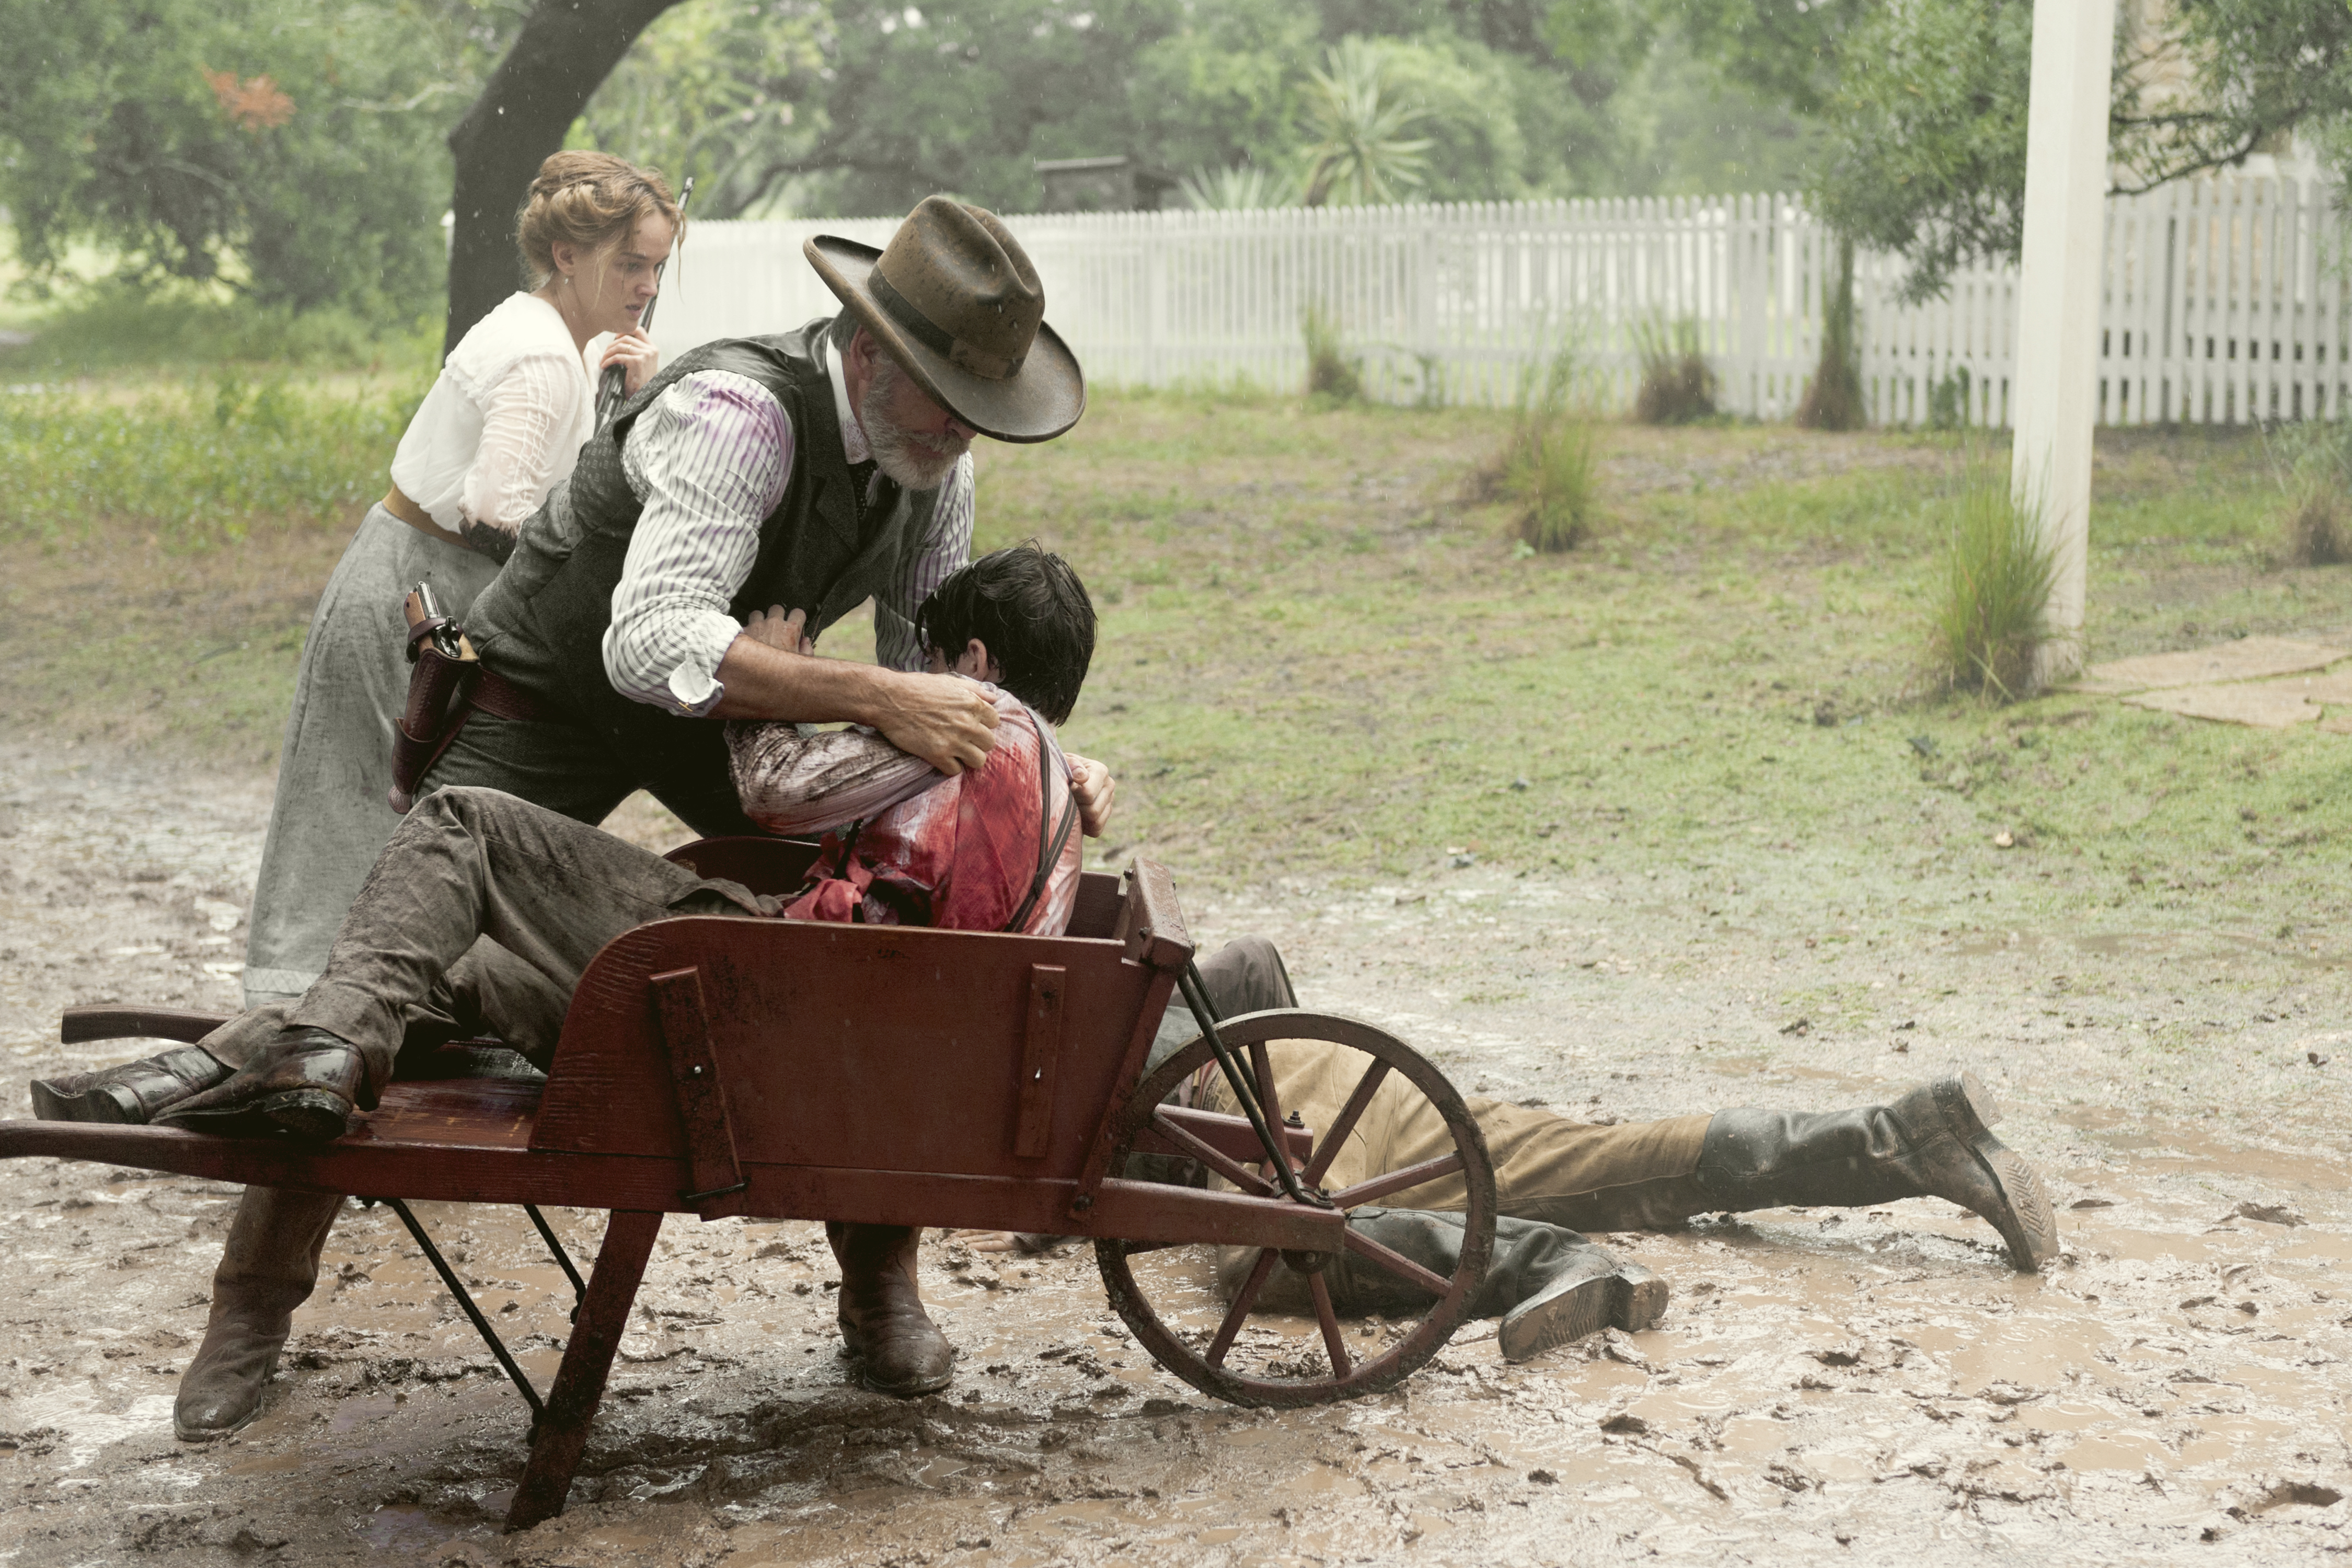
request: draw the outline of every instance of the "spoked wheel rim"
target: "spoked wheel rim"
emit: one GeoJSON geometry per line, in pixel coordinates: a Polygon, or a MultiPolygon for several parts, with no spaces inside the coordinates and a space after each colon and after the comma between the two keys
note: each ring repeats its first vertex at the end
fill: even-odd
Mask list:
{"type": "MultiPolygon", "coordinates": [[[[1269,1010],[1220,1022],[1217,1032],[1241,1060],[1274,1121],[1283,1117],[1267,1047],[1272,1041],[1307,1040],[1341,1046],[1362,1060],[1352,1091],[1330,1127],[1315,1127],[1313,1151],[1304,1162],[1293,1161],[1304,1187],[1315,1188],[1325,1176],[1384,1081],[1399,1077],[1429,1101],[1445,1123],[1452,1147],[1438,1156],[1328,1194],[1340,1208],[1351,1211],[1433,1181],[1458,1174],[1465,1183],[1465,1235],[1454,1275],[1442,1279],[1350,1229],[1347,1245],[1358,1267],[1369,1264],[1412,1280],[1437,1297],[1406,1332],[1362,1357],[1347,1344],[1321,1273],[1305,1277],[1328,1363],[1321,1376],[1270,1376],[1228,1364],[1234,1347],[1281,1253],[1262,1247],[1216,1331],[1204,1345],[1183,1335],[1159,1314],[1129,1264],[1153,1249],[1115,1239],[1097,1240],[1097,1260],[1112,1304],[1142,1345],[1165,1367],[1201,1391],[1235,1404],[1257,1406],[1301,1406],[1363,1396],[1390,1388],[1426,1363],[1456,1331],[1485,1273],[1493,1243],[1496,1197],[1491,1163],[1485,1142],[1460,1095],[1432,1063],[1395,1037],[1355,1019],[1299,1010],[1269,1010]]],[[[1109,1171],[1114,1177],[1127,1173],[1138,1136],[1180,1084],[1215,1058],[1206,1039],[1195,1039],[1149,1075],[1119,1119],[1109,1171]]],[[[1288,1200],[1260,1164],[1237,1173],[1227,1161],[1216,1169],[1229,1180],[1245,1174],[1265,1195],[1288,1200]]]]}

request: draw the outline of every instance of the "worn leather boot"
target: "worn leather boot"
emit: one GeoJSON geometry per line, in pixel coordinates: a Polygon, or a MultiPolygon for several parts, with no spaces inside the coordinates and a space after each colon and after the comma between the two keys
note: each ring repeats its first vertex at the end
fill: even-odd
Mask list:
{"type": "Polygon", "coordinates": [[[180,1102],[154,1119],[160,1124],[222,1136],[253,1137],[282,1132],[322,1142],[343,1135],[354,1109],[373,1110],[377,1102],[376,1089],[389,1075],[389,1059],[373,1072],[360,1048],[334,1035],[317,1028],[289,1028],[258,1050],[246,1065],[216,1087],[180,1102]]]}
{"type": "Polygon", "coordinates": [[[237,1431],[256,1417],[290,1328],[291,1313],[314,1289],[322,1246],[345,1200],[341,1196],[251,1186],[246,1190],[214,1279],[210,1316],[203,1342],[182,1379],[173,1412],[175,1432],[183,1441],[207,1441],[237,1431]]]}
{"type": "Polygon", "coordinates": [[[187,1045],[116,1067],[30,1082],[31,1097],[37,1120],[143,1125],[169,1106],[226,1081],[236,1070],[196,1045],[187,1045]]]}
{"type": "Polygon", "coordinates": [[[1734,1211],[1781,1206],[1861,1206],[1914,1196],[1937,1196],[1969,1209],[1995,1226],[2016,1268],[2031,1273],[2059,1250],[2054,1215],[2034,1168],[1990,1133],[2000,1110],[1972,1073],[1959,1073],[1911,1089],[1890,1104],[1819,1114],[1738,1110],[1717,1113],[1706,1131],[1696,1182],[1716,1207],[1734,1211]]]}
{"type": "Polygon", "coordinates": [[[951,1377],[952,1347],[923,1310],[917,1279],[920,1228],[827,1222],[827,1237],[842,1270],[836,1313],[846,1353],[857,1363],[862,1384],[877,1392],[906,1398],[944,1388],[951,1377]]]}
{"type": "MultiPolygon", "coordinates": [[[[1507,1360],[1523,1360],[1608,1327],[1636,1332],[1655,1326],[1670,1296],[1664,1280],[1639,1265],[1622,1261],[1576,1231],[1538,1221],[1498,1217],[1487,1272],[1467,1308],[1471,1318],[1502,1317],[1501,1347],[1507,1360]]],[[[1391,1210],[1367,1206],[1350,1214],[1350,1228],[1435,1273],[1450,1277],[1458,1266],[1466,1224],[1464,1215],[1448,1211],[1391,1210]]],[[[1420,1313],[1434,1300],[1428,1292],[1351,1252],[1326,1257],[1322,1272],[1336,1313],[1346,1316],[1420,1313]]],[[[1257,1300],[1263,1309],[1305,1314],[1314,1310],[1304,1278],[1281,1260],[1272,1269],[1257,1300]]],[[[1255,1260],[1256,1248],[1223,1248],[1220,1274],[1229,1298],[1255,1260]]]]}

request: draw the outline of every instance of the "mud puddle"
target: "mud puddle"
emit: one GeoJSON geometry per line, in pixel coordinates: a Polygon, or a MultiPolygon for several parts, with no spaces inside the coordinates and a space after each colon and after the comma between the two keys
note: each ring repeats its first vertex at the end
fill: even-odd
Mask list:
{"type": "MultiPolygon", "coordinates": [[[[199,1448],[173,1441],[169,1394],[203,1318],[194,1300],[228,1194],[206,1183],[42,1164],[21,1167],[6,1226],[26,1292],[0,1404],[13,1495],[0,1545],[22,1563],[80,1562],[119,1549],[453,1563],[641,1561],[1065,1563],[1383,1560],[1410,1548],[1452,1562],[1712,1555],[1725,1542],[1850,1543],[1874,1556],[2026,1549],[2053,1560],[2235,1542],[2265,1557],[2340,1546],[2346,1458],[2336,1415],[2352,1391],[2352,1229],[2338,1169],[2308,1169],[2309,1194],[2267,1221],[2228,1213],[2208,1163],[2116,1153],[2051,1172],[2067,1225],[2067,1255],[2039,1278],[2011,1274],[1981,1223],[1926,1199],[1868,1211],[1778,1210],[1669,1235],[1602,1238],[1674,1282],[1674,1308],[1656,1331],[1607,1334],[1523,1366],[1501,1362],[1489,1324],[1475,1325],[1400,1391],[1349,1405],[1274,1414],[1217,1406],[1159,1370],[1107,1308],[1089,1250],[1005,1259],[937,1236],[925,1244],[926,1289],[961,1360],[948,1394],[901,1404],[850,1387],[831,1324],[834,1273],[819,1226],[668,1221],[568,1516],[520,1539],[496,1533],[523,1458],[527,1413],[388,1212],[351,1207],[339,1224],[268,1414],[233,1441],[199,1448]]],[[[422,1205],[418,1212],[539,1385],[553,1376],[572,1291],[520,1213],[422,1205]]],[[[559,1211],[554,1223],[583,1260],[593,1255],[600,1216],[559,1211]]],[[[1213,1310],[1204,1255],[1165,1268],[1192,1273],[1195,1313],[1213,1310]]],[[[1266,1317],[1254,1331],[1313,1342],[1311,1321],[1266,1317]]]]}
{"type": "MultiPolygon", "coordinates": [[[[16,1564],[307,1562],[583,1563],[1554,1563],[1771,1559],[2294,1562],[2342,1550],[2352,1467],[2342,1432],[2352,1320],[2352,1218],[2341,1148],[2344,984],[2217,933],[2156,932],[2096,947],[2073,931],[2025,930],[2017,942],[1860,928],[1775,887],[1794,912],[1727,935],[1671,878],[1339,891],[1298,885],[1187,902],[1207,942],[1257,930],[1278,940],[1306,1000],[1381,1021],[1433,1055],[1462,1087],[1592,1119],[1636,1119],[1746,1102],[1824,1109],[1967,1061],[2010,1103],[2001,1132],[2047,1174],[2069,1250],[2040,1277],[2011,1274],[1980,1222],[1925,1199],[1864,1211],[1773,1211],[1667,1235],[1601,1238],[1669,1279],[1675,1301],[1662,1326],[1507,1366],[1480,1324],[1398,1391],[1352,1405],[1275,1414],[1217,1406],[1154,1365],[1108,1310],[1089,1251],[1006,1259],[937,1237],[925,1246],[926,1290],[962,1359],[945,1395],[901,1404],[853,1388],[835,1350],[830,1255],[814,1226],[668,1221],[567,1515],[521,1537],[497,1533],[524,1458],[525,1408],[388,1212],[347,1209],[260,1422],[215,1447],[173,1440],[170,1400],[200,1334],[233,1188],[95,1166],[11,1163],[0,1190],[0,1560],[16,1564]]],[[[55,1045],[58,1008],[106,997],[226,1005],[266,790],[250,781],[171,781],[131,769],[37,765],[0,748],[0,1095],[21,1116],[25,1077],[119,1054],[55,1045]]],[[[570,1286],[520,1213],[425,1205],[418,1211],[541,1389],[569,1331],[570,1286]]],[[[551,1215],[584,1264],[602,1230],[597,1215],[551,1215]]],[[[1192,1279],[1193,1317],[1214,1312],[1201,1258],[1159,1265],[1192,1279]]],[[[1309,1324],[1270,1317],[1253,1331],[1307,1343],[1309,1324]]]]}

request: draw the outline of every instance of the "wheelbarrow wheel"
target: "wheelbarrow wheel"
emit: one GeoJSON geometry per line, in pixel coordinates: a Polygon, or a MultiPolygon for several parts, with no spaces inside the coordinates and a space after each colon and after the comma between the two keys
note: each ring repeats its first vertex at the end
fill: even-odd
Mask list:
{"type": "MultiPolygon", "coordinates": [[[[1495,1226],[1496,1185],[1486,1142],[1457,1091],[1428,1059],[1385,1031],[1346,1017],[1297,1010],[1273,1010],[1236,1016],[1218,1026],[1274,1121],[1285,1117],[1275,1077],[1296,1049],[1280,1042],[1318,1042],[1341,1048],[1331,1081],[1353,1086],[1331,1126],[1312,1128],[1313,1150],[1303,1162],[1292,1157],[1302,1188],[1319,1192],[1367,1110],[1385,1120],[1419,1109],[1403,1096],[1418,1095],[1442,1119],[1449,1143],[1405,1170],[1371,1175],[1324,1194],[1349,1213],[1431,1183],[1460,1178],[1466,1232],[1451,1278],[1438,1277],[1349,1227],[1347,1266],[1357,1276],[1405,1284],[1396,1298],[1434,1297],[1424,1308],[1404,1307],[1374,1325],[1342,1325],[1324,1273],[1329,1258],[1257,1247],[1225,1258],[1219,1273],[1240,1283],[1225,1301],[1205,1287],[1203,1247],[1174,1249],[1112,1239],[1097,1241],[1097,1259],[1111,1303],[1142,1345],[1167,1369],[1204,1393],[1245,1406],[1297,1407],[1358,1397],[1389,1389],[1427,1362],[1457,1329],[1487,1266],[1495,1226]],[[1279,1263],[1293,1280],[1302,1278],[1317,1331],[1298,1339],[1249,1321],[1279,1263]]],[[[1223,1089],[1212,1047],[1201,1037],[1183,1047],[1146,1078],[1118,1123],[1109,1173],[1116,1176],[1199,1181],[1207,1173],[1193,1162],[1138,1151],[1138,1140],[1178,1087],[1206,1068],[1215,1089],[1223,1089]]],[[[1255,1173],[1271,1181],[1274,1171],[1261,1161],[1255,1173]]]]}

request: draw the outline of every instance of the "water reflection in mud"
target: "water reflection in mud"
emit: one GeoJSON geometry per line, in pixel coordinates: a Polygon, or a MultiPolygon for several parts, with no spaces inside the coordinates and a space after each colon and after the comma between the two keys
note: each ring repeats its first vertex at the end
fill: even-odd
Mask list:
{"type": "MultiPolygon", "coordinates": [[[[2050,1172],[2067,1229],[2067,1254],[2039,1277],[2010,1273],[1988,1228],[1948,1205],[1922,1199],[1869,1211],[1776,1211],[1609,1241],[1671,1279],[1675,1305],[1657,1331],[1605,1335],[1523,1367],[1501,1363],[1488,1325],[1475,1326],[1401,1390],[1353,1405],[1276,1414],[1214,1406],[1159,1370],[1107,1309],[1088,1253],[995,1258],[940,1237],[926,1244],[927,1289],[962,1359],[947,1395],[899,1404],[849,1387],[832,1328],[831,1262],[814,1226],[668,1223],[569,1514],[529,1538],[529,1561],[959,1562],[1380,1561],[1411,1544],[1445,1562],[1719,1558],[1728,1542],[1780,1552],[1812,1543],[1955,1561],[1990,1551],[2152,1559],[2194,1544],[2266,1560],[2341,1546],[2349,1468],[2340,1432],[2352,1240],[2336,1164],[2221,1147],[2187,1130],[2084,1115],[2078,1156],[2050,1172]]],[[[300,1314],[279,1398],[247,1434],[213,1449],[172,1443],[166,1394],[185,1346],[150,1365],[114,1354],[108,1310],[44,1330],[0,1412],[24,1508],[0,1544],[24,1564],[81,1560],[45,1547],[37,1519],[102,1485],[141,1540],[251,1553],[275,1540],[396,1560],[488,1563],[517,1549],[495,1531],[522,1459],[525,1413],[388,1215],[352,1209],[329,1247],[326,1284],[300,1314]]],[[[542,1387],[568,1331],[569,1289],[519,1213],[418,1205],[542,1387]]],[[[121,1173],[98,1189],[112,1219],[172,1229],[182,1207],[214,1201],[205,1184],[121,1173]]],[[[1187,1323],[1214,1324],[1205,1259],[1160,1255],[1160,1287],[1187,1323]]],[[[54,1245],[38,1205],[12,1216],[13,1239],[54,1245]]],[[[576,1251],[593,1253],[596,1215],[556,1216],[576,1251]]],[[[1268,1317],[1253,1331],[1313,1342],[1311,1321],[1268,1317]]],[[[186,1281],[134,1268],[133,1289],[186,1281]]],[[[102,1173],[53,1167],[60,1190],[102,1173]]]]}

